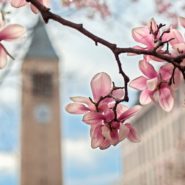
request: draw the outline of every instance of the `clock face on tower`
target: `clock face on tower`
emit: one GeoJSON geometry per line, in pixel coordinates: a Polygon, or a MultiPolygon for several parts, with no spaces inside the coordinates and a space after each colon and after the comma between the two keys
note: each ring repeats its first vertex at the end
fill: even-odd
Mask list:
{"type": "Polygon", "coordinates": [[[34,117],[38,123],[45,124],[46,124],[51,121],[52,114],[50,106],[46,104],[41,104],[37,105],[34,109],[34,117]]]}

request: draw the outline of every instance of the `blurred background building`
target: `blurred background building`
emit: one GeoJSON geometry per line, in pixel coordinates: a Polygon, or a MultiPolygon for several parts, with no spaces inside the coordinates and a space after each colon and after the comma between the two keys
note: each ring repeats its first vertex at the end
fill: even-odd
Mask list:
{"type": "Polygon", "coordinates": [[[26,55],[22,67],[22,104],[21,147],[21,185],[62,185],[61,158],[61,152],[60,119],[59,77],[59,60],[53,48],[46,32],[44,23],[39,18],[37,23],[32,32],[32,41],[27,54],[26,55]]]}
{"type": "Polygon", "coordinates": [[[141,113],[132,120],[132,122],[137,129],[141,136],[141,142],[136,144],[132,144],[127,141],[123,142],[123,149],[124,171],[122,185],[181,185],[185,184],[185,142],[185,137],[184,133],[185,127],[185,119],[184,112],[185,114],[184,99],[184,86],[178,92],[176,98],[176,103],[175,107],[171,113],[167,113],[155,105],[150,105],[145,108],[141,113]]]}

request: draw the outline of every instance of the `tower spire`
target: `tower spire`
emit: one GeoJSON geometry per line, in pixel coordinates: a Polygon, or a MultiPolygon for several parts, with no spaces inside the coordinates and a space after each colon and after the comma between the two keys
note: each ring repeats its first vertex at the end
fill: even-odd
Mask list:
{"type": "Polygon", "coordinates": [[[45,25],[39,16],[38,20],[33,29],[32,36],[32,40],[28,51],[25,57],[25,59],[29,59],[35,57],[33,58],[44,59],[54,59],[57,61],[58,61],[58,57],[54,50],[53,46],[52,46],[50,38],[48,36],[45,25]]]}

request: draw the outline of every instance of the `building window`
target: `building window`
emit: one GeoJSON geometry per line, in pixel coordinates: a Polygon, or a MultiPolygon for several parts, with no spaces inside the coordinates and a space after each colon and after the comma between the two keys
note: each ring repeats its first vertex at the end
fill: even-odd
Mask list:
{"type": "Polygon", "coordinates": [[[51,97],[52,95],[53,86],[52,79],[52,74],[48,73],[36,73],[32,75],[32,81],[33,85],[32,92],[34,96],[43,97],[43,96],[46,97],[51,97]]]}

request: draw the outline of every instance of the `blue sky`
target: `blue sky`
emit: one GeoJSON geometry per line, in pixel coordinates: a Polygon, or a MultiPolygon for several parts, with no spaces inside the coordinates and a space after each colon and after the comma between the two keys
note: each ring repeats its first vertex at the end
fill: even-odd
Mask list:
{"type": "MultiPolygon", "coordinates": [[[[123,84],[117,71],[117,67],[114,62],[114,58],[109,50],[101,46],[95,46],[93,42],[75,31],[64,27],[55,23],[50,23],[48,31],[58,54],[60,58],[60,75],[61,93],[62,137],[64,179],[65,185],[107,185],[118,184],[122,175],[123,166],[121,156],[122,149],[120,143],[117,147],[112,147],[104,151],[98,149],[94,150],[90,148],[89,127],[81,122],[81,116],[77,116],[71,115],[65,112],[65,106],[69,101],[69,97],[78,95],[90,97],[91,93],[89,83],[94,74],[103,71],[109,73],[114,81],[118,84],[123,84]]],[[[0,105],[0,185],[19,185],[19,171],[20,149],[19,137],[20,121],[20,89],[21,85],[20,78],[20,69],[25,51],[28,45],[27,41],[24,46],[13,65],[10,62],[11,71],[8,77],[0,87],[1,88],[0,95],[1,96],[0,105]]],[[[150,1],[140,0],[146,8],[146,12],[141,11],[141,7],[136,4],[129,4],[129,0],[121,1],[109,0],[113,12],[113,16],[105,20],[98,19],[92,20],[88,20],[83,14],[78,12],[74,13],[59,9],[58,0],[55,0],[53,8],[61,15],[70,16],[69,18],[77,22],[83,22],[85,26],[90,30],[106,39],[116,43],[120,46],[134,46],[130,31],[132,27],[140,25],[140,21],[144,20],[148,21],[154,14],[153,4],[150,1]],[[137,13],[137,21],[135,16],[137,13]]],[[[124,67],[131,78],[136,78],[139,74],[137,67],[138,57],[130,57],[122,56],[124,67]]],[[[30,26],[30,22],[23,18],[24,13],[30,10],[22,8],[14,17],[12,23],[18,21],[25,25],[30,26]]],[[[136,101],[136,91],[130,90],[130,105],[136,101]]],[[[7,45],[14,54],[17,54],[11,46],[7,45]]],[[[3,69],[0,74],[1,76],[8,69],[3,69]]],[[[35,15],[29,15],[29,17],[35,19],[35,15]]],[[[24,38],[21,42],[24,43],[24,38]]]]}

